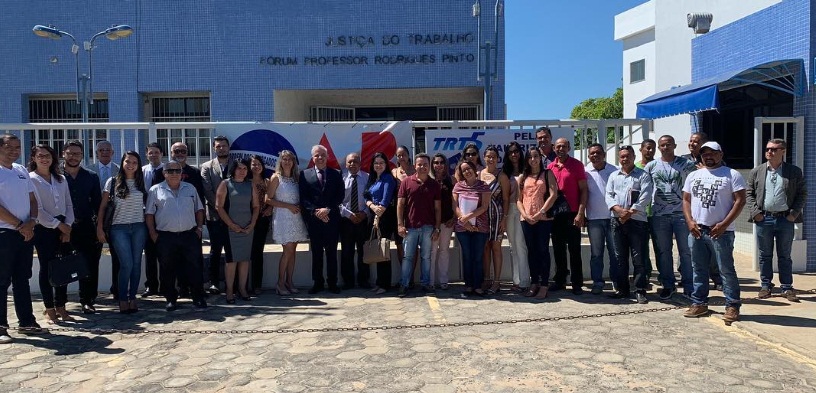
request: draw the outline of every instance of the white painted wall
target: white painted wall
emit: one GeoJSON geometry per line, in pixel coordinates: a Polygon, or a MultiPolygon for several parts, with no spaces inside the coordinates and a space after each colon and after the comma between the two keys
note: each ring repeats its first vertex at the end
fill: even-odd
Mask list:
{"type": "MultiPolygon", "coordinates": [[[[615,28],[614,39],[623,43],[624,118],[634,118],[636,114],[636,103],[651,95],[674,87],[691,83],[691,42],[695,35],[692,29],[687,26],[687,13],[710,13],[714,15],[710,30],[714,30],[781,1],[776,0],[652,0],[615,16],[615,28]],[[646,81],[629,84],[629,64],[640,59],[646,59],[646,81]]],[[[674,136],[678,145],[677,154],[684,154],[688,152],[687,145],[692,123],[690,115],[680,115],[668,118],[654,120],[654,135],[670,134],[674,136]]]]}

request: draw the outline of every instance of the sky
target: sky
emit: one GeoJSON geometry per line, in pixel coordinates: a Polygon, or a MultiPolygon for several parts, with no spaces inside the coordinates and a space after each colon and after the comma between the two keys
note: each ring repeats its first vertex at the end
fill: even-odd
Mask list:
{"type": "Polygon", "coordinates": [[[646,2],[646,0],[505,0],[506,89],[507,119],[514,120],[569,119],[573,107],[587,98],[611,96],[617,88],[622,86],[622,44],[614,40],[614,15],[646,2]]]}

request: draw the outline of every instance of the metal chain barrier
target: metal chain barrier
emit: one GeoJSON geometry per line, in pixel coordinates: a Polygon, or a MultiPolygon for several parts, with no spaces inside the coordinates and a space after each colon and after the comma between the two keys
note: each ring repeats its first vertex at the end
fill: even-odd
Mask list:
{"type": "MultiPolygon", "coordinates": [[[[611,317],[664,312],[685,309],[689,305],[676,303],[676,305],[656,308],[632,310],[602,313],[556,316],[504,320],[417,324],[405,325],[349,327],[305,328],[279,329],[207,329],[199,330],[177,329],[127,329],[66,327],[58,326],[39,329],[5,327],[10,330],[17,330],[23,333],[32,333],[44,330],[51,332],[69,332],[86,333],[96,335],[121,334],[130,335],[144,334],[221,335],[278,334],[317,333],[371,331],[406,330],[502,325],[509,324],[552,322],[611,317]]],[[[708,306],[725,306],[725,301],[708,302],[708,306]]],[[[797,290],[798,293],[816,294],[816,289],[797,290]]],[[[758,299],[754,297],[740,299],[743,303],[758,299]]]]}

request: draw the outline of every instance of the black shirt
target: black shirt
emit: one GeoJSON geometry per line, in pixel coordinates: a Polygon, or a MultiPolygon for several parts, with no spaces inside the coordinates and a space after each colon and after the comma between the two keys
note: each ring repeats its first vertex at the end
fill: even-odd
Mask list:
{"type": "Polygon", "coordinates": [[[76,224],[89,222],[95,220],[101,203],[101,189],[99,183],[99,176],[94,172],[79,166],[78,172],[75,178],[66,172],[62,172],[65,176],[71,195],[75,220],[76,224]]]}

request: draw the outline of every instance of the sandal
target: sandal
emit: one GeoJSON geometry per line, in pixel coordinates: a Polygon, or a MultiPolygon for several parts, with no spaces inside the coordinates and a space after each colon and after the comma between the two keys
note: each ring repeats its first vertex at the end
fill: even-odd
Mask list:
{"type": "Polygon", "coordinates": [[[59,322],[59,318],[54,308],[46,308],[43,313],[46,317],[46,322],[49,324],[56,324],[59,322]]]}
{"type": "Polygon", "coordinates": [[[500,288],[500,283],[498,280],[494,280],[492,285],[491,286],[487,291],[487,293],[492,294],[490,295],[495,294],[499,292],[501,287],[500,288]]]}
{"type": "Polygon", "coordinates": [[[63,321],[67,321],[74,322],[75,320],[67,311],[64,307],[56,307],[56,312],[58,315],[63,321]]]}
{"type": "Polygon", "coordinates": [[[528,297],[532,297],[536,295],[540,290],[541,287],[537,284],[532,284],[528,289],[523,295],[523,296],[528,297]]]}
{"type": "Polygon", "coordinates": [[[548,293],[548,289],[546,286],[542,286],[534,297],[534,299],[544,299],[546,298],[548,293]]]}

